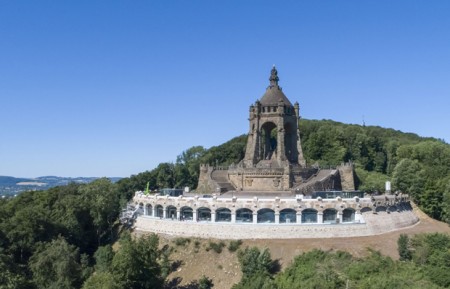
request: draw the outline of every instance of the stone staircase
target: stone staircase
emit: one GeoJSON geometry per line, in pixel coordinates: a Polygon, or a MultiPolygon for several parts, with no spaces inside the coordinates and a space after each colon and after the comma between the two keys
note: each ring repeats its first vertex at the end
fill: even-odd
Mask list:
{"type": "Polygon", "coordinates": [[[338,174],[338,170],[319,170],[318,173],[309,178],[306,182],[304,182],[293,188],[294,191],[308,195],[312,194],[312,192],[317,191],[322,191],[329,190],[330,182],[332,178],[338,174]]]}
{"type": "Polygon", "coordinates": [[[229,182],[228,177],[228,171],[226,170],[214,170],[211,174],[211,179],[215,182],[216,182],[218,186],[220,189],[221,193],[229,191],[234,191],[235,189],[235,187],[229,182]]]}

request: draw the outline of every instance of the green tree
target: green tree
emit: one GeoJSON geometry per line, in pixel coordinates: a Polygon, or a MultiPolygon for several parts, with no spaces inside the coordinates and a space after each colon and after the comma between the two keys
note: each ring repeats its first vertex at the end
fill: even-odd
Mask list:
{"type": "Polygon", "coordinates": [[[115,255],[112,261],[111,267],[111,271],[121,288],[139,289],[162,288],[164,280],[161,276],[161,268],[158,262],[160,255],[158,248],[159,241],[157,235],[153,234],[147,236],[143,236],[135,240],[128,237],[121,239],[119,251],[115,255]]]}
{"type": "Polygon", "coordinates": [[[82,289],[123,289],[120,284],[116,282],[114,275],[109,272],[97,272],[89,277],[84,283],[82,289]]]}
{"type": "Polygon", "coordinates": [[[105,272],[109,270],[112,261],[114,256],[114,253],[110,244],[104,246],[100,246],[97,250],[94,255],[95,261],[95,268],[96,272],[105,272]]]}
{"type": "Polygon", "coordinates": [[[406,159],[402,159],[394,168],[392,180],[394,187],[403,192],[410,193],[414,197],[418,197],[422,190],[424,185],[423,173],[422,168],[419,162],[415,160],[406,159]]]}
{"type": "Polygon", "coordinates": [[[67,243],[65,239],[61,237],[47,243],[43,243],[38,246],[37,251],[30,259],[30,268],[33,274],[33,281],[38,288],[47,289],[68,289],[79,288],[82,282],[81,275],[81,266],[79,262],[79,250],[74,246],[67,243]]]}
{"type": "Polygon", "coordinates": [[[238,258],[244,277],[248,277],[259,274],[270,274],[273,264],[270,253],[268,249],[261,250],[256,247],[249,248],[247,247],[243,250],[238,250],[238,258]]]}
{"type": "Polygon", "coordinates": [[[397,242],[398,247],[398,251],[400,258],[401,261],[407,261],[412,259],[412,254],[410,248],[409,239],[408,235],[404,234],[401,234],[397,242]]]}

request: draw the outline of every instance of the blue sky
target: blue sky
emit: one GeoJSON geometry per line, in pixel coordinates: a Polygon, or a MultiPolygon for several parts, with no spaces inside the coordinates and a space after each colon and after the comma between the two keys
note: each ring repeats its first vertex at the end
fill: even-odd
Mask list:
{"type": "Polygon", "coordinates": [[[302,117],[309,119],[331,119],[346,123],[376,125],[443,139],[450,142],[450,1],[16,1],[0,0],[0,175],[31,177],[46,175],[71,176],[127,176],[154,168],[160,162],[173,161],[184,150],[195,145],[214,146],[247,132],[248,106],[264,94],[272,64],[277,65],[282,89],[291,101],[300,103],[302,117]]]}

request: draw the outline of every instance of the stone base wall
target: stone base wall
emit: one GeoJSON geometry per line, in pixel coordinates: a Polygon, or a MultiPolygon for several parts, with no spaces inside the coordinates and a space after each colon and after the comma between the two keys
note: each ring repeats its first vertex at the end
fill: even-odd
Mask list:
{"type": "Polygon", "coordinates": [[[327,238],[350,237],[367,236],[380,234],[410,226],[416,224],[419,220],[417,216],[411,211],[402,211],[389,213],[385,212],[374,214],[371,212],[366,212],[362,214],[365,223],[331,224],[243,224],[196,222],[186,221],[184,222],[141,216],[137,218],[135,225],[135,230],[171,235],[187,237],[212,238],[223,239],[286,239],[309,238],[327,238]]]}

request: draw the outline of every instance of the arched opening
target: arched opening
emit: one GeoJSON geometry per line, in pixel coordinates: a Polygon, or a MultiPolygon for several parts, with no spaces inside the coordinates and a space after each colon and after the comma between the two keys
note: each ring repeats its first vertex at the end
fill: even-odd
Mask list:
{"type": "Polygon", "coordinates": [[[135,212],[139,215],[145,214],[144,213],[144,205],[143,203],[139,203],[138,208],[139,209],[135,212]]]}
{"type": "Polygon", "coordinates": [[[365,207],[360,210],[361,214],[369,212],[372,212],[372,208],[368,207],[365,207]]]}
{"type": "Polygon", "coordinates": [[[384,206],[377,206],[375,211],[378,213],[381,212],[386,212],[387,210],[388,209],[384,206]]]}
{"type": "Polygon", "coordinates": [[[253,214],[252,210],[245,208],[241,208],[243,209],[238,209],[236,212],[236,222],[245,222],[249,223],[253,222],[253,214]]]}
{"type": "Polygon", "coordinates": [[[355,220],[355,210],[351,208],[347,208],[343,210],[342,218],[342,222],[354,222],[355,220]]]}
{"type": "Polygon", "coordinates": [[[277,145],[277,128],[275,124],[271,122],[267,122],[262,125],[261,130],[261,140],[262,149],[261,147],[262,159],[265,160],[270,160],[276,151],[277,145]]]}
{"type": "Polygon", "coordinates": [[[163,218],[163,210],[164,212],[162,205],[157,205],[156,208],[156,215],[155,217],[163,218]]]}
{"type": "Polygon", "coordinates": [[[333,209],[325,209],[323,213],[323,223],[336,223],[337,214],[337,210],[333,209]]]}
{"type": "Polygon", "coordinates": [[[205,207],[202,207],[198,209],[198,220],[201,221],[211,221],[211,211],[210,209],[205,207]]]}
{"type": "Polygon", "coordinates": [[[166,212],[166,218],[174,220],[177,218],[177,211],[175,206],[169,205],[168,207],[167,205],[166,212]]]}
{"type": "Polygon", "coordinates": [[[230,210],[226,208],[220,208],[216,210],[216,222],[231,222],[231,210],[230,210]]]}
{"type": "Polygon", "coordinates": [[[151,216],[153,215],[153,208],[151,204],[147,204],[146,207],[146,215],[151,216]]]}
{"type": "Polygon", "coordinates": [[[284,209],[280,211],[280,223],[296,223],[296,211],[293,209],[284,209]]]}
{"type": "Polygon", "coordinates": [[[294,162],[296,161],[296,134],[292,124],[287,122],[284,126],[284,135],[285,155],[286,157],[289,161],[294,162]]]}
{"type": "Polygon", "coordinates": [[[189,207],[185,206],[186,207],[182,207],[180,211],[180,216],[181,220],[193,220],[193,209],[189,207]]]}
{"type": "Polygon", "coordinates": [[[275,221],[275,214],[273,210],[265,208],[266,209],[260,209],[257,213],[257,223],[274,223],[275,221]]]}
{"type": "Polygon", "coordinates": [[[313,209],[306,209],[302,211],[302,223],[317,223],[317,210],[313,209]]]}

